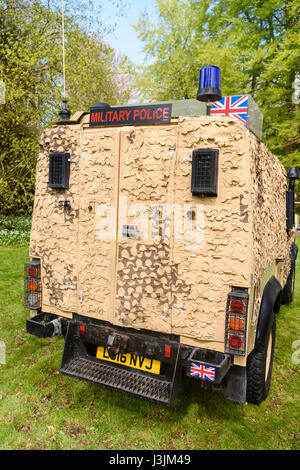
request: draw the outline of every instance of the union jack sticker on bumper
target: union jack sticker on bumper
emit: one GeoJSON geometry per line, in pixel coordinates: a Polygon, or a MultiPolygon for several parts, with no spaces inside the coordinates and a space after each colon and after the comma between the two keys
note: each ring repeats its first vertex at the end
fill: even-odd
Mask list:
{"type": "Polygon", "coordinates": [[[215,368],[203,365],[202,364],[192,363],[190,366],[190,374],[192,377],[199,378],[215,382],[215,368]]]}

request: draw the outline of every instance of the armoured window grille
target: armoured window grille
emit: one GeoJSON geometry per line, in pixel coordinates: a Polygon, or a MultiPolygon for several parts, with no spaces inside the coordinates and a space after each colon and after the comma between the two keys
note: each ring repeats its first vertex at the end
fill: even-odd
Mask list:
{"type": "Polygon", "coordinates": [[[217,149],[199,149],[192,152],[192,168],[191,189],[193,196],[208,197],[217,197],[217,187],[218,165],[218,153],[219,153],[217,149]]]}
{"type": "Polygon", "coordinates": [[[54,152],[50,153],[49,160],[49,185],[51,188],[62,189],[68,189],[69,187],[70,163],[69,159],[71,154],[62,152],[54,152]]]}

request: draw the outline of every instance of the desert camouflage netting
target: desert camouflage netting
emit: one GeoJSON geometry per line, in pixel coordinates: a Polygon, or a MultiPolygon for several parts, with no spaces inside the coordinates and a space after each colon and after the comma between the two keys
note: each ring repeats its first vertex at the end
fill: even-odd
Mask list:
{"type": "MultiPolygon", "coordinates": [[[[180,117],[167,124],[134,127],[90,128],[86,116],[80,124],[54,126],[43,133],[40,145],[30,250],[31,257],[41,257],[43,290],[42,295],[42,310],[71,317],[72,312],[108,321],[112,324],[180,335],[185,343],[224,351],[224,333],[227,296],[232,286],[249,287],[250,302],[254,307],[248,325],[256,325],[264,283],[264,273],[271,268],[283,286],[290,268],[289,255],[291,240],[286,232],[286,209],[285,192],[287,188],[284,168],[257,138],[239,122],[229,117],[180,117]],[[218,194],[215,198],[193,197],[191,191],[191,152],[200,148],[219,149],[218,194]],[[69,151],[71,160],[70,187],[66,192],[49,188],[49,153],[54,151],[69,151]],[[137,227],[135,237],[122,236],[124,227],[137,227]],[[196,214],[194,220],[186,215],[191,210],[196,214]],[[70,209],[64,210],[65,200],[70,204],[70,209]]],[[[250,334],[249,348],[255,339],[250,334]]]]}

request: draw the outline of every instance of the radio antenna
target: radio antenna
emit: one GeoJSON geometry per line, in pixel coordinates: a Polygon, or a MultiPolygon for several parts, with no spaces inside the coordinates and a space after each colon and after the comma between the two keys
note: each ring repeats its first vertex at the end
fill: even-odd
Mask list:
{"type": "Polygon", "coordinates": [[[63,97],[66,98],[66,92],[65,75],[65,47],[64,36],[65,32],[64,31],[64,0],[62,0],[62,48],[63,66],[63,97]]]}
{"type": "Polygon", "coordinates": [[[65,40],[64,13],[64,0],[62,0],[62,48],[63,68],[63,98],[62,100],[63,104],[63,108],[59,113],[62,122],[70,119],[70,115],[71,115],[70,111],[67,109],[66,105],[67,101],[66,96],[66,89],[65,68],[65,40]]]}

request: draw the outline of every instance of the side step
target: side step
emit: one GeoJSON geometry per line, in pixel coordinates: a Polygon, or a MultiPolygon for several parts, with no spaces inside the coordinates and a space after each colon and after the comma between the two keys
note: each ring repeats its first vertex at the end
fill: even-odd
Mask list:
{"type": "Polygon", "coordinates": [[[74,322],[70,322],[65,342],[65,346],[60,371],[62,374],[104,386],[111,389],[128,393],[137,397],[157,402],[166,405],[171,405],[178,387],[179,370],[178,363],[180,348],[178,344],[177,358],[172,368],[171,374],[164,376],[137,371],[129,367],[108,362],[89,356],[81,339],[79,333],[79,326],[74,322]]]}

